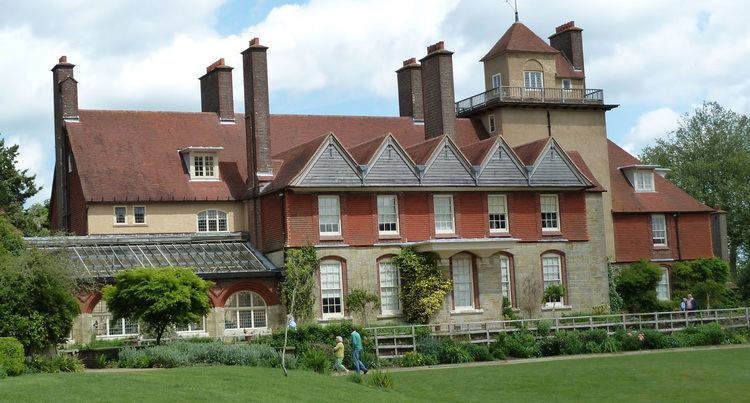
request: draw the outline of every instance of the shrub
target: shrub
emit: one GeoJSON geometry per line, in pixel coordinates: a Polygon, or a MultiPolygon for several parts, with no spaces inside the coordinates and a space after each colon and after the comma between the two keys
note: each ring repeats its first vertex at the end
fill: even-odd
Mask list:
{"type": "Polygon", "coordinates": [[[37,355],[33,355],[31,359],[27,364],[27,371],[31,373],[49,373],[72,372],[82,372],[84,368],[83,363],[77,357],[70,355],[59,355],[48,357],[37,355]]]}
{"type": "Polygon", "coordinates": [[[581,339],[585,342],[593,342],[598,344],[602,344],[608,338],[608,334],[606,330],[602,329],[593,329],[589,330],[579,332],[581,339]]]}
{"type": "Polygon", "coordinates": [[[633,351],[640,350],[643,345],[642,340],[639,338],[644,336],[636,331],[628,330],[629,331],[622,330],[618,330],[614,335],[622,351],[633,351]]]}
{"type": "Polygon", "coordinates": [[[502,307],[503,320],[516,320],[518,319],[518,315],[514,312],[512,305],[510,301],[507,297],[504,297],[503,300],[503,309],[502,307]]]}
{"type": "Polygon", "coordinates": [[[472,361],[472,357],[464,344],[459,344],[450,339],[444,339],[441,345],[438,356],[440,363],[446,364],[447,363],[464,363],[472,361]]]}
{"type": "Polygon", "coordinates": [[[318,348],[311,348],[303,353],[299,361],[301,367],[310,370],[323,374],[329,374],[332,370],[332,362],[329,354],[318,348]]]}
{"type": "Polygon", "coordinates": [[[714,345],[722,344],[725,338],[725,333],[719,324],[715,323],[701,325],[696,327],[694,332],[691,336],[691,346],[714,345]]]}
{"type": "Polygon", "coordinates": [[[405,320],[410,323],[427,323],[438,310],[442,308],[445,296],[452,288],[451,281],[445,279],[438,265],[439,259],[437,254],[430,252],[417,252],[411,247],[401,248],[400,254],[392,258],[392,262],[398,267],[400,273],[402,310],[405,320]]]}
{"type": "Polygon", "coordinates": [[[540,348],[533,334],[526,331],[518,331],[504,338],[503,344],[505,352],[511,357],[522,358],[528,358],[541,356],[540,348]]]}
{"type": "Polygon", "coordinates": [[[551,327],[551,325],[550,321],[544,320],[540,320],[537,325],[537,334],[542,337],[549,335],[551,327]]]}
{"type": "Polygon", "coordinates": [[[545,357],[550,356],[555,356],[561,354],[561,339],[553,336],[545,337],[539,340],[538,343],[540,354],[545,357]]]}
{"type": "Polygon", "coordinates": [[[473,361],[478,362],[488,361],[492,361],[494,358],[490,351],[489,347],[485,345],[469,343],[465,345],[465,347],[469,353],[473,361]]]}
{"type": "Polygon", "coordinates": [[[400,359],[398,364],[402,367],[414,367],[421,366],[425,365],[425,356],[419,352],[409,351],[404,354],[400,359]]]}
{"type": "Polygon", "coordinates": [[[658,303],[656,296],[656,287],[661,277],[661,269],[656,265],[645,260],[640,260],[623,269],[617,279],[617,291],[621,296],[623,300],[623,307],[630,312],[651,312],[657,309],[658,303]]]}
{"type": "Polygon", "coordinates": [[[389,373],[385,372],[379,371],[375,371],[370,379],[370,382],[373,386],[385,389],[392,389],[394,384],[392,377],[389,373]]]}
{"type": "Polygon", "coordinates": [[[11,376],[19,375],[23,372],[24,364],[24,352],[23,345],[16,339],[12,337],[0,337],[0,365],[3,369],[3,372],[11,376]]]}
{"type": "Polygon", "coordinates": [[[144,349],[126,348],[120,350],[118,357],[118,366],[122,368],[149,368],[151,364],[149,357],[144,349]]]}
{"type": "Polygon", "coordinates": [[[555,333],[554,337],[560,341],[560,353],[563,355],[572,355],[581,354],[585,352],[585,347],[584,343],[579,336],[578,332],[574,331],[559,331],[555,333]]]}
{"type": "Polygon", "coordinates": [[[589,342],[585,342],[583,350],[584,354],[585,353],[597,354],[603,352],[603,345],[592,341],[587,341],[589,342]]]}
{"type": "Polygon", "coordinates": [[[602,352],[607,353],[613,353],[621,351],[621,346],[619,342],[613,337],[608,337],[602,344],[602,352]]]}
{"type": "Polygon", "coordinates": [[[380,363],[379,359],[375,353],[368,351],[362,351],[360,358],[365,365],[368,369],[376,368],[380,368],[380,363]]]}
{"type": "Polygon", "coordinates": [[[606,315],[611,313],[611,308],[609,304],[597,304],[599,305],[594,305],[592,308],[592,315],[606,315]]]}
{"type": "Polygon", "coordinates": [[[441,342],[439,338],[430,336],[425,336],[423,337],[418,337],[416,341],[417,351],[425,355],[425,356],[430,355],[437,357],[439,354],[441,346],[441,342]]]}

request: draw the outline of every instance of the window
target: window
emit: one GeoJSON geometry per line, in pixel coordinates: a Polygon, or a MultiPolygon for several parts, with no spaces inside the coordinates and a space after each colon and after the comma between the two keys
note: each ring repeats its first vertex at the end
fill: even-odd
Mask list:
{"type": "Polygon", "coordinates": [[[181,326],[175,326],[175,331],[183,333],[188,332],[205,332],[205,316],[200,321],[195,323],[191,323],[187,325],[181,326]]]}
{"type": "Polygon", "coordinates": [[[473,279],[472,260],[470,256],[464,255],[458,255],[451,258],[453,281],[453,286],[454,310],[473,309],[473,279]]]}
{"type": "Polygon", "coordinates": [[[197,153],[192,153],[191,156],[192,161],[191,168],[191,179],[217,179],[218,177],[217,173],[218,169],[217,164],[218,161],[215,154],[197,153]]]}
{"type": "Polygon", "coordinates": [[[541,71],[524,71],[524,87],[528,89],[539,89],[543,88],[543,76],[541,71]]]}
{"type": "Polygon", "coordinates": [[[489,224],[490,232],[494,233],[503,232],[508,232],[508,223],[507,212],[506,195],[488,195],[488,206],[489,224]]]}
{"type": "Polygon", "coordinates": [[[454,233],[454,218],[453,199],[452,195],[434,195],[433,199],[434,201],[434,210],[435,230],[437,234],[454,233]]]}
{"type": "Polygon", "coordinates": [[[114,209],[115,220],[115,224],[127,224],[126,215],[127,217],[127,208],[124,206],[115,206],[114,209]]]}
{"type": "Polygon", "coordinates": [[[653,176],[653,172],[648,170],[635,170],[635,190],[638,192],[651,192],[655,191],[654,184],[653,176]]]}
{"type": "Polygon", "coordinates": [[[562,82],[562,89],[569,92],[571,89],[572,91],[572,81],[569,79],[563,79],[562,82]]]}
{"type": "Polygon", "coordinates": [[[493,89],[497,89],[501,87],[502,86],[501,79],[501,74],[497,73],[499,74],[496,74],[492,75],[491,80],[492,78],[492,87],[493,89]]]}
{"type": "Polygon", "coordinates": [[[540,195],[542,231],[560,231],[559,221],[558,195],[540,195]]]}
{"type": "Polygon", "coordinates": [[[655,214],[651,216],[652,230],[652,240],[654,246],[667,246],[667,236],[665,214],[655,214]]]}
{"type": "Polygon", "coordinates": [[[145,206],[134,206],[133,209],[134,223],[137,224],[145,224],[146,222],[145,218],[146,210],[145,206]]]}
{"type": "Polygon", "coordinates": [[[113,319],[111,314],[108,309],[106,302],[101,301],[93,308],[92,315],[94,332],[97,337],[104,338],[111,338],[135,336],[139,334],[139,326],[137,322],[131,319],[113,319]]]}
{"type": "Polygon", "coordinates": [[[511,305],[513,304],[512,299],[512,287],[511,276],[510,259],[506,256],[500,256],[500,264],[501,284],[501,288],[502,296],[507,299],[511,305]]]}
{"type": "Polygon", "coordinates": [[[321,261],[320,266],[321,304],[323,318],[339,317],[343,317],[342,288],[342,271],[341,262],[335,261],[321,261]]]}
{"type": "Polygon", "coordinates": [[[228,231],[227,224],[227,215],[225,212],[217,210],[208,210],[198,213],[197,225],[198,232],[224,232],[228,231]]]}
{"type": "Polygon", "coordinates": [[[660,267],[662,273],[659,281],[656,288],[657,298],[659,300],[670,300],[669,291],[669,275],[668,268],[664,267],[660,267]]]}
{"type": "Polygon", "coordinates": [[[562,285],[561,257],[555,254],[546,254],[542,256],[543,279],[544,283],[544,289],[552,285],[562,285]]]}
{"type": "Polygon", "coordinates": [[[378,229],[380,234],[398,234],[398,212],[397,197],[394,195],[378,195],[377,198],[378,220],[378,229]]]}
{"type": "Polygon", "coordinates": [[[381,308],[382,313],[388,315],[398,314],[401,312],[400,301],[400,277],[398,269],[391,261],[388,260],[379,262],[379,276],[380,286],[381,308]]]}
{"type": "Polygon", "coordinates": [[[489,131],[490,133],[494,133],[496,130],[496,125],[494,113],[493,115],[489,115],[489,119],[488,123],[489,131]]]}
{"type": "Polygon", "coordinates": [[[255,292],[247,291],[240,291],[231,295],[224,306],[225,312],[225,333],[228,329],[230,334],[237,330],[254,329],[263,329],[267,328],[267,305],[263,298],[255,292]]]}
{"type": "Polygon", "coordinates": [[[319,196],[318,198],[319,228],[320,235],[340,235],[340,219],[339,196],[319,196]]]}

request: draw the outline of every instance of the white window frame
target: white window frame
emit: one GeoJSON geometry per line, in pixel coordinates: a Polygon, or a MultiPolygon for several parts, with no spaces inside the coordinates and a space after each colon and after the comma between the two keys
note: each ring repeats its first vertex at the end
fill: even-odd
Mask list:
{"type": "Polygon", "coordinates": [[[209,209],[199,212],[196,216],[196,232],[201,233],[206,233],[229,232],[228,213],[221,210],[213,209],[209,209]],[[205,213],[205,229],[201,231],[201,215],[205,213]],[[216,230],[211,230],[211,221],[215,221],[215,226],[216,230]],[[224,226],[224,230],[221,229],[222,215],[223,215],[224,226]],[[213,219],[211,216],[213,212],[213,219]]]}
{"type": "Polygon", "coordinates": [[[503,298],[507,298],[512,307],[513,304],[513,292],[512,288],[513,282],[512,278],[510,258],[504,255],[500,255],[499,258],[500,258],[499,262],[500,270],[501,294],[503,298]]]}
{"type": "Polygon", "coordinates": [[[123,318],[114,320],[104,301],[100,300],[95,306],[92,312],[92,329],[96,339],[104,340],[133,337],[140,334],[140,324],[130,319],[123,318]],[[117,333],[112,333],[112,322],[119,322],[118,326],[121,330],[117,333]],[[136,327],[136,332],[126,332],[127,327],[132,327],[134,322],[136,327]],[[101,329],[103,329],[103,333],[99,334],[101,329]]]}
{"type": "Polygon", "coordinates": [[[652,214],[651,219],[651,224],[652,240],[653,246],[658,247],[664,247],[668,245],[666,217],[664,214],[652,214]]]}
{"type": "Polygon", "coordinates": [[[573,88],[571,79],[562,79],[561,86],[562,90],[568,92],[572,91],[573,88]],[[566,85],[567,83],[567,87],[566,85]]]}
{"type": "Polygon", "coordinates": [[[377,195],[377,199],[378,231],[379,235],[399,235],[399,214],[398,197],[395,195],[377,195]],[[385,203],[381,203],[381,201],[389,200],[393,199],[393,204],[394,212],[387,212],[381,211],[381,206],[384,210],[386,207],[385,203]],[[381,225],[394,225],[396,229],[390,230],[385,230],[381,229],[381,225]],[[394,216],[392,221],[381,221],[382,217],[392,215],[394,216]]]}
{"type": "Polygon", "coordinates": [[[528,90],[541,90],[544,86],[544,76],[543,71],[535,70],[524,70],[524,88],[528,90]],[[539,84],[538,86],[532,84],[539,84]],[[536,79],[538,76],[538,80],[536,79]]]}
{"type": "Polygon", "coordinates": [[[455,311],[471,310],[475,309],[474,292],[473,260],[471,256],[464,254],[455,255],[451,260],[451,265],[453,285],[453,303],[455,311]],[[465,300],[467,295],[465,290],[459,290],[459,288],[465,288],[468,284],[468,298],[469,304],[459,305],[459,300],[465,300]],[[468,275],[468,282],[464,279],[468,275]],[[457,296],[461,293],[461,297],[457,296]]]}
{"type": "Polygon", "coordinates": [[[139,206],[133,206],[132,210],[133,214],[133,224],[138,225],[145,225],[147,224],[147,220],[146,215],[147,217],[147,211],[146,206],[141,205],[139,206]],[[143,222],[138,222],[136,217],[136,209],[140,208],[144,209],[143,210],[143,222]]]}
{"type": "Polygon", "coordinates": [[[342,262],[335,260],[325,260],[320,262],[319,274],[320,278],[320,299],[322,318],[327,319],[344,318],[344,311],[343,269],[342,262]],[[336,286],[331,288],[325,278],[325,276],[338,275],[338,284],[332,284],[336,286]],[[339,304],[339,312],[325,312],[327,307],[334,307],[339,304]],[[325,300],[331,298],[339,298],[338,304],[335,301],[326,303],[325,300]]]}
{"type": "Polygon", "coordinates": [[[332,236],[341,235],[341,210],[340,199],[338,195],[318,195],[318,211],[319,231],[319,235],[324,236],[332,236]],[[323,214],[324,203],[321,202],[327,200],[335,201],[334,205],[336,214],[336,223],[330,222],[323,222],[323,217],[333,217],[335,214],[329,213],[323,214]],[[335,225],[335,231],[323,231],[323,225],[335,225]]]}
{"type": "Polygon", "coordinates": [[[435,233],[438,234],[455,234],[455,210],[453,198],[453,195],[442,195],[433,195],[433,210],[435,233]],[[439,229],[438,222],[445,223],[449,222],[445,220],[438,221],[438,214],[443,215],[450,214],[450,229],[439,229]],[[448,202],[449,213],[438,213],[438,200],[447,200],[448,202]]]}
{"type": "Polygon", "coordinates": [[[218,153],[210,153],[190,152],[190,175],[192,181],[215,181],[219,179],[219,168],[218,153]],[[208,165],[205,164],[206,157],[212,158],[210,167],[211,175],[208,174],[208,165]],[[196,167],[196,161],[201,160],[202,169],[199,173],[196,167]]]}
{"type": "MultiPolygon", "coordinates": [[[[558,284],[564,287],[563,272],[562,268],[563,262],[563,257],[554,253],[548,253],[541,256],[542,262],[542,267],[543,289],[544,290],[551,285],[558,284]],[[557,269],[554,273],[551,271],[557,269]]],[[[564,295],[559,302],[560,304],[564,305],[564,295]]]]}
{"type": "Polygon", "coordinates": [[[174,326],[174,331],[178,336],[187,337],[197,337],[207,335],[206,328],[206,316],[203,316],[199,323],[192,323],[188,324],[186,330],[179,330],[177,326],[174,326]],[[196,325],[202,326],[199,329],[196,325]]]}
{"type": "Polygon", "coordinates": [[[402,311],[401,309],[400,292],[400,273],[397,266],[389,259],[385,259],[378,262],[379,282],[380,292],[381,314],[386,315],[400,315],[402,311]],[[389,304],[387,300],[390,297],[394,299],[393,304],[389,304]],[[395,305],[395,309],[389,309],[389,305],[395,305]]]}
{"type": "Polygon", "coordinates": [[[127,215],[127,206],[113,206],[114,224],[117,225],[128,225],[127,215]],[[125,211],[122,215],[123,219],[123,222],[118,222],[118,215],[117,210],[121,208],[125,211]]]}
{"type": "Polygon", "coordinates": [[[494,133],[496,130],[496,121],[495,116],[494,114],[490,114],[488,117],[488,128],[490,133],[494,133]]]}
{"type": "Polygon", "coordinates": [[[497,90],[494,92],[497,92],[502,86],[502,77],[501,73],[496,73],[491,76],[491,81],[492,89],[497,90]]]}
{"type": "Polygon", "coordinates": [[[558,195],[554,194],[541,194],[540,197],[541,226],[543,232],[559,232],[561,228],[560,222],[561,220],[558,195]],[[555,220],[555,226],[545,226],[551,220],[555,220]],[[554,199],[554,204],[549,202],[545,203],[545,199],[551,200],[554,199]],[[545,214],[554,214],[554,217],[549,217],[545,218],[545,214]],[[550,206],[554,206],[554,209],[549,209],[550,206]]]}
{"type": "Polygon", "coordinates": [[[247,290],[240,290],[229,296],[224,305],[224,335],[228,336],[232,336],[249,333],[265,333],[269,328],[268,304],[260,294],[247,290]],[[250,311],[250,327],[241,326],[240,316],[242,312],[250,311]],[[240,294],[250,294],[250,305],[244,305],[240,306],[240,294]],[[256,322],[262,311],[263,326],[257,326],[256,322]],[[232,323],[227,321],[227,317],[233,320],[234,326],[228,326],[232,323]],[[255,304],[259,300],[262,304],[255,304]]]}
{"type": "Polygon", "coordinates": [[[661,301],[666,301],[670,300],[670,288],[669,269],[660,265],[660,269],[662,270],[662,274],[658,283],[656,287],[657,299],[661,301]]]}
{"type": "Polygon", "coordinates": [[[654,176],[654,172],[650,170],[636,170],[634,173],[634,185],[636,192],[655,192],[654,176]]]}
{"type": "Polygon", "coordinates": [[[509,218],[507,204],[507,197],[503,194],[490,194],[487,196],[488,214],[488,224],[490,229],[490,233],[496,234],[499,233],[509,233],[509,218]],[[493,220],[492,215],[499,215],[500,228],[492,228],[493,220]],[[500,203],[493,203],[493,200],[500,200],[500,203]],[[504,229],[502,226],[504,223],[504,229]]]}

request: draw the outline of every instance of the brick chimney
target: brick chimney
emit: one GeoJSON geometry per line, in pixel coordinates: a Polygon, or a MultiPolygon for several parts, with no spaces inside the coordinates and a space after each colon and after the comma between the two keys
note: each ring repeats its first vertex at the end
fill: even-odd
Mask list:
{"type": "Polygon", "coordinates": [[[420,60],[421,67],[425,131],[426,139],[444,135],[455,139],[456,123],[452,57],[453,52],[445,50],[443,40],[428,47],[426,56],[420,60]]]}
{"type": "Polygon", "coordinates": [[[272,173],[270,142],[270,121],[267,62],[267,47],[260,45],[259,38],[255,38],[250,41],[248,49],[242,52],[243,58],[243,72],[245,113],[247,148],[248,176],[248,186],[257,187],[258,183],[265,180],[270,180],[272,173]]]}
{"type": "Polygon", "coordinates": [[[201,108],[202,112],[212,112],[216,113],[222,122],[235,122],[233,98],[232,77],[232,67],[225,65],[223,57],[207,67],[206,74],[200,77],[201,95],[201,108]]]}
{"type": "Polygon", "coordinates": [[[411,116],[415,120],[424,120],[421,65],[413,58],[404,61],[402,67],[396,71],[397,77],[400,117],[411,116]]]}
{"type": "Polygon", "coordinates": [[[54,219],[50,226],[56,230],[69,230],[67,199],[67,160],[68,152],[64,129],[64,121],[75,121],[79,120],[77,89],[77,82],[74,77],[74,64],[68,63],[66,56],[61,56],[57,64],[52,68],[53,78],[53,94],[55,137],[55,186],[53,190],[55,199],[55,211],[51,212],[54,219]]]}
{"type": "Polygon", "coordinates": [[[572,64],[575,70],[584,71],[584,60],[582,38],[582,29],[575,26],[575,21],[570,21],[555,28],[555,34],[549,37],[550,42],[550,46],[562,52],[572,64]]]}

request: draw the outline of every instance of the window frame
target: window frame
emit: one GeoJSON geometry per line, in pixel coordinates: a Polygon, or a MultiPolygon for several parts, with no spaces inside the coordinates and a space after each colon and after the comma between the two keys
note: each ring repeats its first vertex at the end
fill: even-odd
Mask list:
{"type": "Polygon", "coordinates": [[[474,276],[475,268],[473,256],[466,253],[460,253],[451,257],[450,261],[451,275],[451,279],[453,283],[452,297],[453,307],[453,311],[458,312],[476,310],[476,299],[477,293],[474,286],[476,286],[474,276]],[[455,263],[458,260],[466,260],[468,263],[468,280],[469,278],[468,286],[469,294],[468,294],[470,305],[458,305],[457,300],[456,283],[457,285],[456,277],[457,267],[455,263]]]}
{"type": "Polygon", "coordinates": [[[490,114],[488,117],[488,129],[490,133],[494,133],[496,130],[496,121],[495,116],[494,114],[490,114]]]}
{"type": "Polygon", "coordinates": [[[319,299],[321,318],[325,320],[344,318],[345,314],[344,287],[344,277],[345,273],[344,268],[344,262],[337,259],[325,258],[320,261],[318,273],[318,281],[320,293],[319,299]],[[324,288],[324,283],[323,279],[324,271],[324,264],[328,268],[335,264],[338,268],[338,288],[324,288]],[[334,306],[337,304],[327,304],[324,302],[324,298],[336,298],[335,296],[331,297],[324,297],[324,290],[338,290],[339,305],[340,312],[325,312],[325,306],[334,306]]]}
{"type": "MultiPolygon", "coordinates": [[[[556,194],[540,194],[540,211],[541,227],[543,232],[561,232],[561,218],[559,202],[559,196],[556,194]],[[544,199],[546,198],[554,198],[555,211],[545,211],[545,206],[544,199]],[[545,221],[551,220],[552,218],[545,218],[545,214],[555,214],[554,220],[556,225],[553,227],[545,227],[545,221]]],[[[550,202],[545,204],[550,205],[550,202]]]]}
{"type": "Polygon", "coordinates": [[[401,285],[400,276],[400,272],[397,266],[392,261],[390,257],[380,258],[377,262],[378,278],[378,288],[380,300],[380,311],[382,316],[398,316],[402,314],[402,304],[400,298],[401,294],[400,289],[401,285]],[[384,280],[383,265],[388,265],[395,272],[395,285],[384,286],[384,280]],[[395,303],[398,309],[386,309],[387,304],[384,301],[384,288],[394,289],[393,295],[395,298],[395,303]]]}
{"type": "Polygon", "coordinates": [[[136,205],[138,206],[133,206],[132,210],[133,216],[133,224],[136,225],[147,225],[147,209],[145,205],[136,205]],[[143,210],[143,219],[142,223],[137,221],[136,209],[140,208],[144,209],[143,210]]]}
{"type": "Polygon", "coordinates": [[[114,224],[119,226],[128,225],[127,215],[127,206],[121,205],[117,205],[119,206],[113,206],[114,224]],[[123,220],[123,222],[118,222],[118,218],[117,209],[118,209],[120,208],[124,209],[124,213],[122,214],[123,220]]]}
{"type": "Polygon", "coordinates": [[[572,91],[573,88],[571,79],[562,79],[561,82],[561,89],[564,91],[568,92],[572,91]],[[566,82],[568,85],[568,87],[566,87],[566,82]]]}
{"type": "Polygon", "coordinates": [[[377,217],[378,233],[380,235],[400,235],[399,214],[399,210],[398,195],[382,194],[376,196],[377,217]],[[394,210],[391,214],[391,212],[381,214],[381,204],[380,200],[386,198],[393,199],[393,206],[394,210]],[[389,215],[394,214],[394,221],[390,222],[381,222],[381,215],[389,215]],[[395,225],[395,230],[381,230],[381,225],[389,225],[391,224],[395,225]]]}
{"type": "Polygon", "coordinates": [[[670,277],[670,268],[663,266],[658,266],[662,270],[662,274],[656,287],[656,292],[657,300],[662,301],[669,301],[671,296],[671,292],[670,288],[671,284],[670,277]],[[660,289],[663,288],[665,292],[665,298],[660,298],[660,289]],[[663,283],[662,280],[666,280],[663,283]]]}
{"type": "Polygon", "coordinates": [[[218,153],[212,152],[191,152],[189,160],[190,162],[190,175],[191,181],[214,181],[219,180],[219,168],[218,153]],[[211,166],[212,175],[206,175],[207,166],[205,162],[206,157],[210,157],[212,162],[210,166],[211,166]],[[196,165],[196,160],[200,157],[202,168],[201,176],[197,174],[196,165]]]}
{"type": "Polygon", "coordinates": [[[254,291],[246,289],[241,289],[235,291],[228,296],[223,305],[224,313],[223,317],[224,325],[224,336],[231,336],[255,332],[265,332],[270,328],[269,324],[268,303],[262,295],[254,291]],[[250,319],[251,327],[242,327],[241,324],[240,312],[245,312],[247,311],[251,312],[250,319]],[[240,301],[239,294],[246,293],[250,294],[250,306],[240,306],[240,301]],[[256,326],[256,312],[263,311],[263,316],[264,326],[256,326]],[[234,327],[227,327],[227,316],[234,311],[234,327]],[[230,306],[229,304],[236,295],[236,306],[230,306]],[[264,305],[255,305],[255,297],[257,297],[264,305]]]}
{"type": "Polygon", "coordinates": [[[650,170],[638,169],[634,171],[634,188],[636,192],[655,192],[654,172],[650,170]],[[648,180],[644,182],[643,178],[648,178],[648,180]]]}
{"type": "Polygon", "coordinates": [[[126,318],[122,318],[115,320],[109,310],[106,306],[106,302],[102,299],[100,299],[91,311],[92,321],[92,325],[95,339],[106,340],[125,338],[128,338],[140,335],[140,323],[126,318]],[[114,334],[111,332],[112,328],[111,324],[113,321],[118,322],[121,332],[114,334]],[[131,327],[133,322],[135,322],[136,328],[136,332],[134,333],[125,332],[129,324],[131,327]],[[99,335],[99,323],[103,323],[104,327],[104,333],[99,335]],[[101,306],[104,304],[103,312],[97,312],[97,308],[101,306]]]}
{"type": "MultiPolygon", "coordinates": [[[[542,293],[550,285],[554,284],[558,284],[564,287],[565,291],[559,302],[560,306],[566,306],[565,301],[567,294],[567,289],[565,277],[565,256],[561,253],[554,251],[547,251],[540,255],[542,275],[542,293]],[[557,272],[558,276],[557,280],[547,280],[545,276],[545,259],[556,259],[557,263],[557,272]]],[[[545,302],[545,306],[550,304],[545,302]]]]}
{"type": "Polygon", "coordinates": [[[179,336],[196,336],[200,335],[207,334],[206,329],[206,316],[203,316],[200,322],[203,327],[199,329],[197,328],[193,328],[194,323],[189,323],[187,326],[187,330],[179,330],[177,326],[173,326],[175,333],[179,336]]]}
{"type": "Polygon", "coordinates": [[[488,225],[490,234],[505,234],[509,233],[509,219],[507,199],[507,195],[503,194],[487,194],[487,211],[488,225]],[[502,203],[504,211],[500,212],[493,213],[491,199],[494,198],[502,198],[502,203]],[[490,216],[494,214],[498,214],[502,216],[500,222],[504,224],[505,228],[493,229],[492,224],[493,219],[490,216]]]}
{"type": "Polygon", "coordinates": [[[539,70],[524,70],[524,77],[523,75],[524,81],[524,89],[528,90],[541,91],[544,87],[544,76],[543,71],[539,70]],[[532,86],[526,84],[532,84],[532,81],[538,81],[536,80],[532,80],[531,77],[533,75],[538,75],[539,79],[539,86],[532,86]]]}
{"type": "Polygon", "coordinates": [[[651,214],[651,223],[652,245],[655,247],[668,247],[668,233],[666,215],[664,214],[651,214]],[[663,242],[657,242],[658,237],[656,235],[656,231],[663,231],[663,237],[660,238],[663,239],[663,242]],[[657,223],[664,227],[656,229],[657,223]]]}
{"type": "Polygon", "coordinates": [[[213,209],[209,209],[200,211],[196,215],[196,233],[221,233],[230,232],[229,227],[229,214],[223,210],[213,209]],[[216,221],[216,231],[210,231],[210,223],[211,219],[209,215],[212,211],[216,213],[214,220],[216,221]],[[205,226],[206,230],[202,231],[200,229],[200,225],[201,219],[200,217],[202,213],[206,213],[206,222],[205,226]],[[221,214],[225,215],[224,216],[225,230],[221,230],[220,227],[221,214]]]}
{"type": "Polygon", "coordinates": [[[501,296],[504,298],[508,298],[511,307],[515,306],[514,301],[515,294],[514,289],[515,282],[514,279],[514,275],[513,260],[510,256],[503,254],[499,254],[500,283],[501,291],[501,296]],[[508,280],[504,279],[503,270],[507,271],[506,275],[508,280]],[[503,269],[503,262],[505,262],[506,267],[503,269]]]}
{"type": "MultiPolygon", "coordinates": [[[[455,206],[453,196],[452,194],[433,194],[433,217],[434,227],[435,233],[441,235],[452,234],[456,234],[455,219],[455,206]],[[448,206],[450,209],[450,222],[451,226],[450,230],[442,229],[438,229],[438,200],[449,200],[448,206]]],[[[446,215],[448,213],[439,213],[442,215],[446,215]]]]}
{"type": "Polygon", "coordinates": [[[491,76],[491,83],[492,89],[497,90],[494,92],[497,92],[502,86],[502,74],[500,73],[496,73],[491,76]]]}
{"type": "MultiPolygon", "coordinates": [[[[330,236],[341,236],[342,232],[341,217],[341,206],[340,199],[339,195],[318,195],[317,205],[318,221],[318,230],[319,236],[323,237],[330,236]],[[321,201],[326,199],[335,200],[336,211],[337,215],[336,230],[335,232],[331,231],[322,232],[322,225],[334,225],[331,223],[323,223],[321,218],[324,216],[321,210],[321,201]]],[[[325,217],[332,217],[332,214],[326,214],[325,217]]]]}

